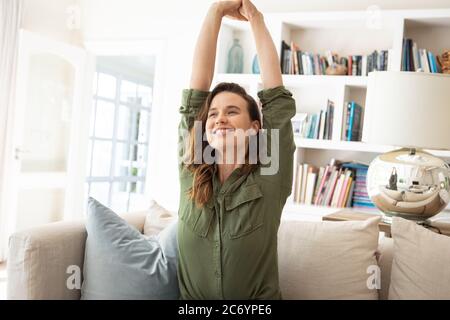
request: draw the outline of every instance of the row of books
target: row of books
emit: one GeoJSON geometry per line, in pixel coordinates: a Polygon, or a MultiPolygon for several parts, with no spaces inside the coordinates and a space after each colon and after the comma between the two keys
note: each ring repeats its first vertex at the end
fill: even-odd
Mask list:
{"type": "Polygon", "coordinates": [[[355,183],[353,188],[352,199],[352,207],[357,208],[363,210],[367,210],[371,211],[373,210],[377,210],[375,204],[371,201],[367,191],[367,186],[366,182],[367,178],[368,166],[364,164],[350,162],[352,163],[347,163],[343,164],[343,168],[354,170],[355,175],[354,176],[354,181],[355,183]]]}
{"type": "Polygon", "coordinates": [[[334,102],[328,99],[326,110],[320,110],[320,112],[313,114],[299,113],[294,116],[292,120],[292,124],[294,132],[294,135],[298,136],[302,138],[319,139],[331,140],[332,138],[333,123],[334,113],[334,102]]]}
{"type": "Polygon", "coordinates": [[[418,48],[417,43],[409,38],[404,38],[403,41],[401,71],[412,71],[432,73],[442,73],[442,67],[441,62],[439,56],[436,57],[433,53],[424,49],[418,48]]]}
{"type": "Polygon", "coordinates": [[[312,75],[325,75],[327,67],[335,63],[343,65],[347,68],[347,75],[354,76],[365,76],[370,72],[376,70],[388,70],[388,58],[389,54],[388,50],[374,51],[368,55],[350,55],[346,57],[340,57],[335,53],[327,51],[324,56],[303,51],[299,49],[298,45],[291,41],[290,45],[282,39],[281,48],[280,61],[282,73],[285,74],[312,75]]]}
{"type": "Polygon", "coordinates": [[[345,114],[345,122],[343,136],[343,140],[348,141],[361,141],[362,134],[363,118],[363,110],[362,106],[358,104],[354,101],[348,101],[350,102],[345,102],[344,106],[345,106],[344,110],[345,114]]]}
{"type": "Polygon", "coordinates": [[[367,55],[353,55],[348,57],[348,59],[344,57],[340,59],[340,64],[347,66],[347,75],[367,76],[369,72],[376,71],[384,71],[388,70],[389,56],[389,50],[382,50],[379,52],[375,50],[371,54],[367,55]]]}
{"type": "Polygon", "coordinates": [[[312,205],[316,205],[336,207],[357,207],[367,209],[375,209],[374,205],[371,201],[367,193],[365,180],[366,178],[368,166],[363,164],[350,162],[348,163],[343,163],[333,158],[327,166],[323,167],[317,167],[313,165],[305,163],[302,164],[298,163],[295,169],[294,175],[293,194],[294,202],[302,203],[312,205]]]}

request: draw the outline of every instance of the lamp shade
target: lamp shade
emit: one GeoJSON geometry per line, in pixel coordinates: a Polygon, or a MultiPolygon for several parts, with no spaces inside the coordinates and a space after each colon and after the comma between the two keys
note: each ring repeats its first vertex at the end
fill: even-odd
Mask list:
{"type": "Polygon", "coordinates": [[[411,148],[434,149],[450,149],[450,75],[413,72],[380,71],[369,73],[367,89],[362,141],[369,143],[411,148]]]}

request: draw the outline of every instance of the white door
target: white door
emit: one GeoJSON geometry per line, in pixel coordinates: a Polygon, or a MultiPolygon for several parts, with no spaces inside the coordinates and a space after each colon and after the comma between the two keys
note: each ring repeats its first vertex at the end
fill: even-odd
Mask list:
{"type": "Polygon", "coordinates": [[[11,148],[7,163],[7,189],[3,195],[8,211],[10,232],[54,221],[79,218],[83,216],[83,187],[86,153],[86,141],[88,124],[89,106],[85,97],[90,95],[86,91],[91,89],[86,80],[87,54],[83,49],[63,43],[57,42],[23,30],[20,34],[20,40],[18,56],[16,103],[10,135],[11,148]]]}

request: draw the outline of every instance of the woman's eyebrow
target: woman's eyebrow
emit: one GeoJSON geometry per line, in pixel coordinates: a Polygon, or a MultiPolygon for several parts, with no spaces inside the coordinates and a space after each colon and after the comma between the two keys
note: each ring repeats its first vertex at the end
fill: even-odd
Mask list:
{"type": "MultiPolygon", "coordinates": [[[[226,109],[235,109],[240,110],[240,108],[238,106],[234,105],[229,105],[224,108],[226,109]]],[[[208,112],[215,111],[218,109],[215,107],[211,107],[208,111],[208,112]]]]}

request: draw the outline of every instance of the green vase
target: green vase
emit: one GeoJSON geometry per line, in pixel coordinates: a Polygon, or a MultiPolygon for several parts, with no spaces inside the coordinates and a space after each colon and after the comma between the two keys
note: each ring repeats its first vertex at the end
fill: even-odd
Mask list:
{"type": "Polygon", "coordinates": [[[239,39],[235,38],[234,40],[233,38],[233,44],[228,53],[227,72],[228,73],[243,73],[243,50],[239,42],[239,39]]]}

